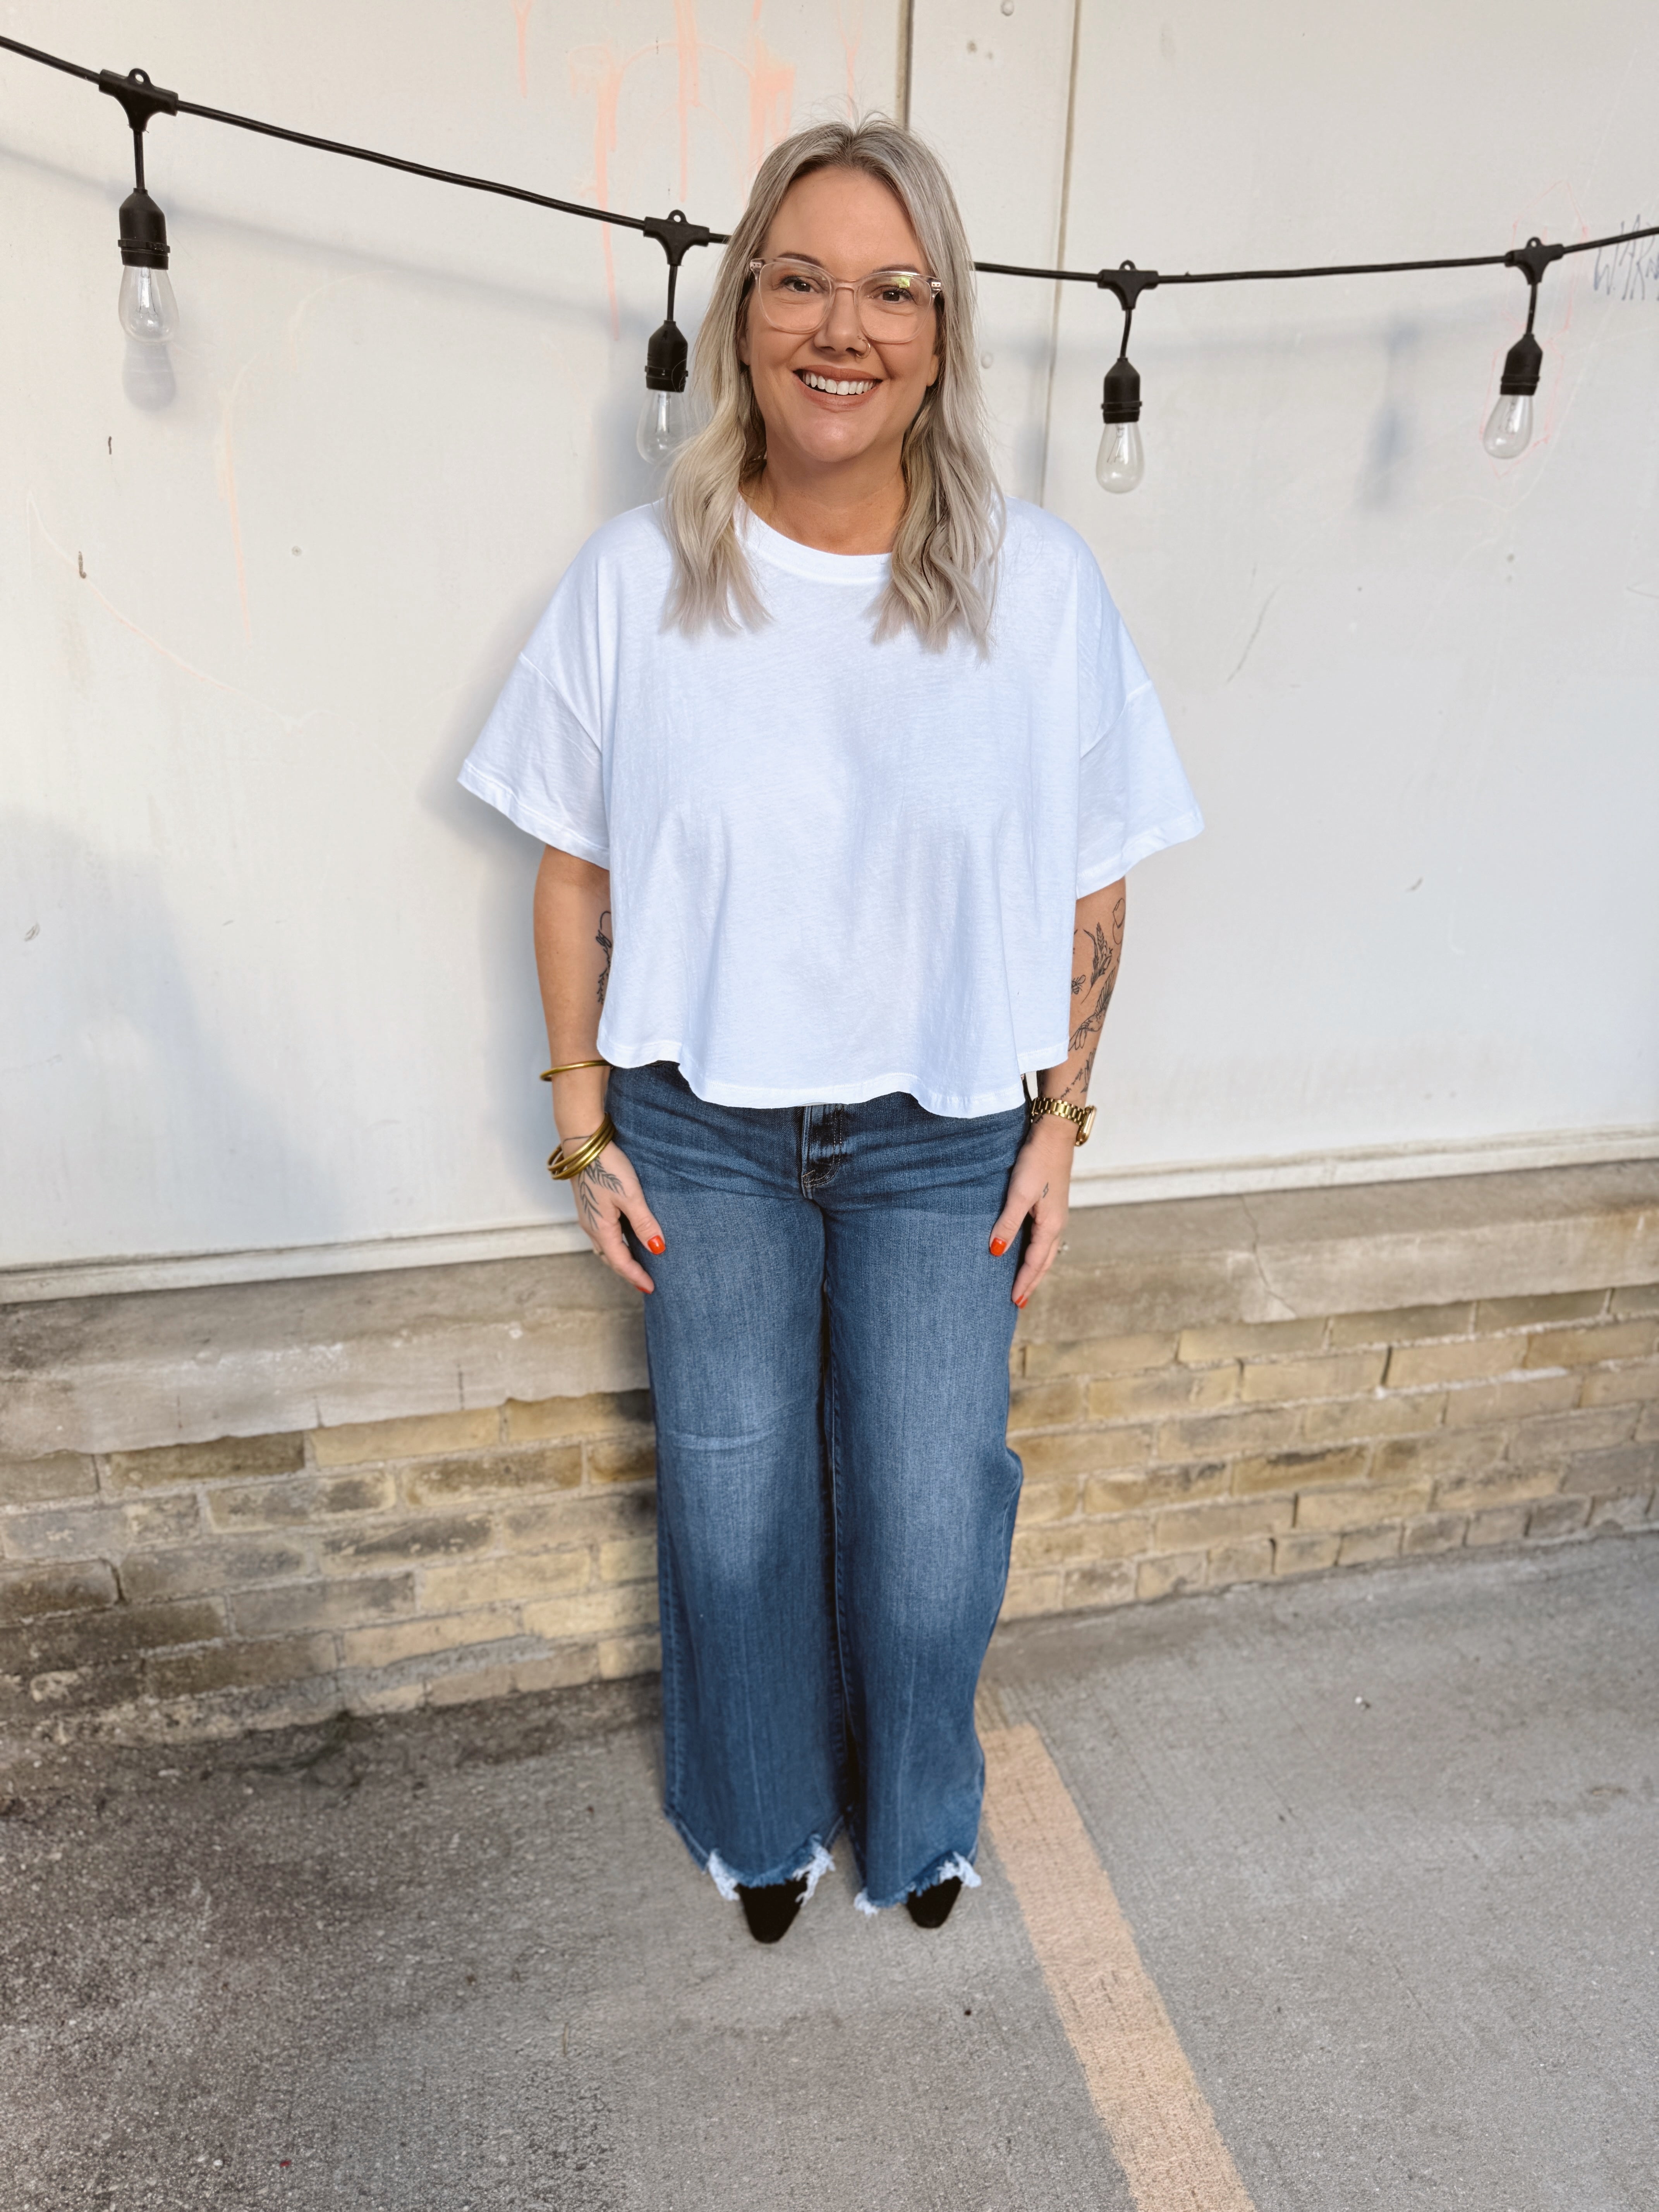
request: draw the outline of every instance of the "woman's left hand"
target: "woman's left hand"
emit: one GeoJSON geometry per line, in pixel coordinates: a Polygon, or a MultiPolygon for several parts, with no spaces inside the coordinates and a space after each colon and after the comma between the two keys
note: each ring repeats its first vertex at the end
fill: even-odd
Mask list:
{"type": "Polygon", "coordinates": [[[1076,1143],[1073,1125],[1061,1116],[1046,1115],[1036,1121],[1016,1158],[1005,1205],[991,1233],[990,1251],[998,1257],[1006,1251],[1029,1215],[1033,1224],[1030,1237],[1012,1287],[1013,1303],[1023,1308],[1053,1263],[1060,1245],[1068,1214],[1069,1185],[1076,1143]]]}

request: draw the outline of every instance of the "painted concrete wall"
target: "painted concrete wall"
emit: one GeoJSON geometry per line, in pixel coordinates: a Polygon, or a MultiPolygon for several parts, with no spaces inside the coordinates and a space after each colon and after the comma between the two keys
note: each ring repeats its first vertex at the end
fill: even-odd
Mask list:
{"type": "MultiPolygon", "coordinates": [[[[120,112],[83,88],[0,55],[0,291],[17,334],[0,356],[0,986],[1,1254],[11,1294],[565,1246],[574,1234],[539,1164],[549,1139],[526,913],[535,848],[453,786],[453,770],[548,591],[588,530],[653,488],[631,446],[645,336],[661,315],[661,258],[641,240],[180,119],[151,125],[150,183],[168,213],[182,321],[167,392],[135,376],[116,323],[115,209],[129,182],[120,112]]],[[[1508,468],[1486,459],[1478,433],[1525,296],[1510,271],[1156,293],[1136,321],[1149,468],[1127,501],[1095,489],[1098,380],[1118,328],[1104,295],[984,279],[982,338],[1008,488],[1064,514],[1095,545],[1164,696],[1212,828],[1141,871],[1088,1170],[1103,1197],[1651,1151],[1659,1146],[1659,913],[1650,857],[1659,818],[1659,254],[1571,262],[1546,288],[1544,435],[1508,468]]],[[[114,6],[10,0],[0,27],[96,64],[142,65],[194,98],[627,210],[730,218],[763,149],[807,116],[902,100],[951,159],[981,258],[1206,266],[1480,250],[1650,219],[1659,31],[1638,0],[1589,0],[1540,70],[1543,9],[1478,0],[1455,20],[1407,0],[1388,23],[1296,0],[1246,18],[1209,0],[1138,12],[1082,0],[916,0],[907,40],[897,0],[639,0],[222,11],[114,6]]],[[[713,263],[692,260],[683,295],[692,325],[713,263]]]]}

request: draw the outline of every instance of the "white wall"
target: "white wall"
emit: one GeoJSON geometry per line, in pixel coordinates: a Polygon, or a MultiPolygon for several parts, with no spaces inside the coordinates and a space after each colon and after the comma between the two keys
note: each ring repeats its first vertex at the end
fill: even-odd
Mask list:
{"type": "MultiPolygon", "coordinates": [[[[631,447],[645,336],[661,315],[661,256],[639,239],[179,119],[150,125],[150,185],[168,214],[182,318],[170,404],[124,386],[114,211],[129,183],[124,118],[91,90],[0,54],[0,295],[17,335],[1,357],[0,1258],[12,1294],[559,1246],[574,1236],[540,1165],[549,1139],[526,913],[535,848],[453,785],[453,770],[553,580],[594,523],[651,491],[631,447]]],[[[983,279],[984,350],[1009,488],[1064,514],[1095,545],[1162,690],[1212,827],[1136,876],[1130,947],[1086,1164],[1104,1196],[1659,1149],[1659,908],[1650,856],[1659,823],[1659,255],[1644,283],[1595,289],[1590,256],[1553,271],[1543,297],[1545,435],[1507,469],[1486,459],[1477,434],[1526,295],[1509,270],[1152,294],[1136,319],[1148,476],[1127,501],[1094,488],[1099,380],[1119,326],[1107,295],[983,279]]],[[[1570,25],[1534,4],[1359,12],[1285,0],[1269,13],[1186,0],[1142,12],[1085,1],[915,0],[911,112],[951,157],[982,258],[1211,266],[1491,249],[1653,219],[1659,27],[1640,0],[1589,0],[1570,25]]],[[[507,0],[464,10],[423,0],[215,10],[11,0],[0,28],[98,65],[140,64],[191,97],[624,209],[729,220],[763,147],[810,114],[894,102],[903,31],[897,0],[507,0]]],[[[693,258],[683,295],[693,325],[713,257],[693,258]]]]}

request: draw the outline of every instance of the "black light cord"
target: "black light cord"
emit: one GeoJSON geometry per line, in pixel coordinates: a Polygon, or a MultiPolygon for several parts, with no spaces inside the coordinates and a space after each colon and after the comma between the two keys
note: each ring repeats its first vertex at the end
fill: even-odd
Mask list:
{"type": "MultiPolygon", "coordinates": [[[[1126,264],[1121,270],[1056,269],[982,261],[973,264],[977,272],[1050,282],[1085,283],[1116,292],[1128,308],[1142,289],[1177,285],[1302,279],[1516,264],[1512,254],[1492,254],[1288,268],[1171,272],[1138,270],[1126,264]]],[[[180,99],[174,112],[441,182],[653,235],[664,220],[639,218],[334,140],[180,99]]],[[[100,73],[9,37],[0,36],[0,48],[101,88],[100,73]]],[[[1561,253],[1571,254],[1659,234],[1659,223],[1561,246],[1561,253]]],[[[685,244],[728,244],[730,235],[710,231],[685,240],[685,244]]],[[[671,270],[677,269],[678,258],[659,236],[671,257],[671,270]]]]}

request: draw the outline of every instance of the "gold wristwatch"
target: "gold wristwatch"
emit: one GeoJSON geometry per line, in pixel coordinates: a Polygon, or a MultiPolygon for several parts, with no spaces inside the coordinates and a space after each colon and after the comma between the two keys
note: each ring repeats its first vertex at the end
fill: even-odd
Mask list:
{"type": "Polygon", "coordinates": [[[1040,1095],[1033,1096],[1027,1091],[1030,1116],[1034,1121],[1038,1115],[1050,1115],[1065,1118],[1073,1123],[1076,1130],[1075,1143],[1079,1147],[1087,1142],[1091,1133],[1097,1109],[1092,1104],[1081,1108],[1065,1101],[1040,1095]]]}

